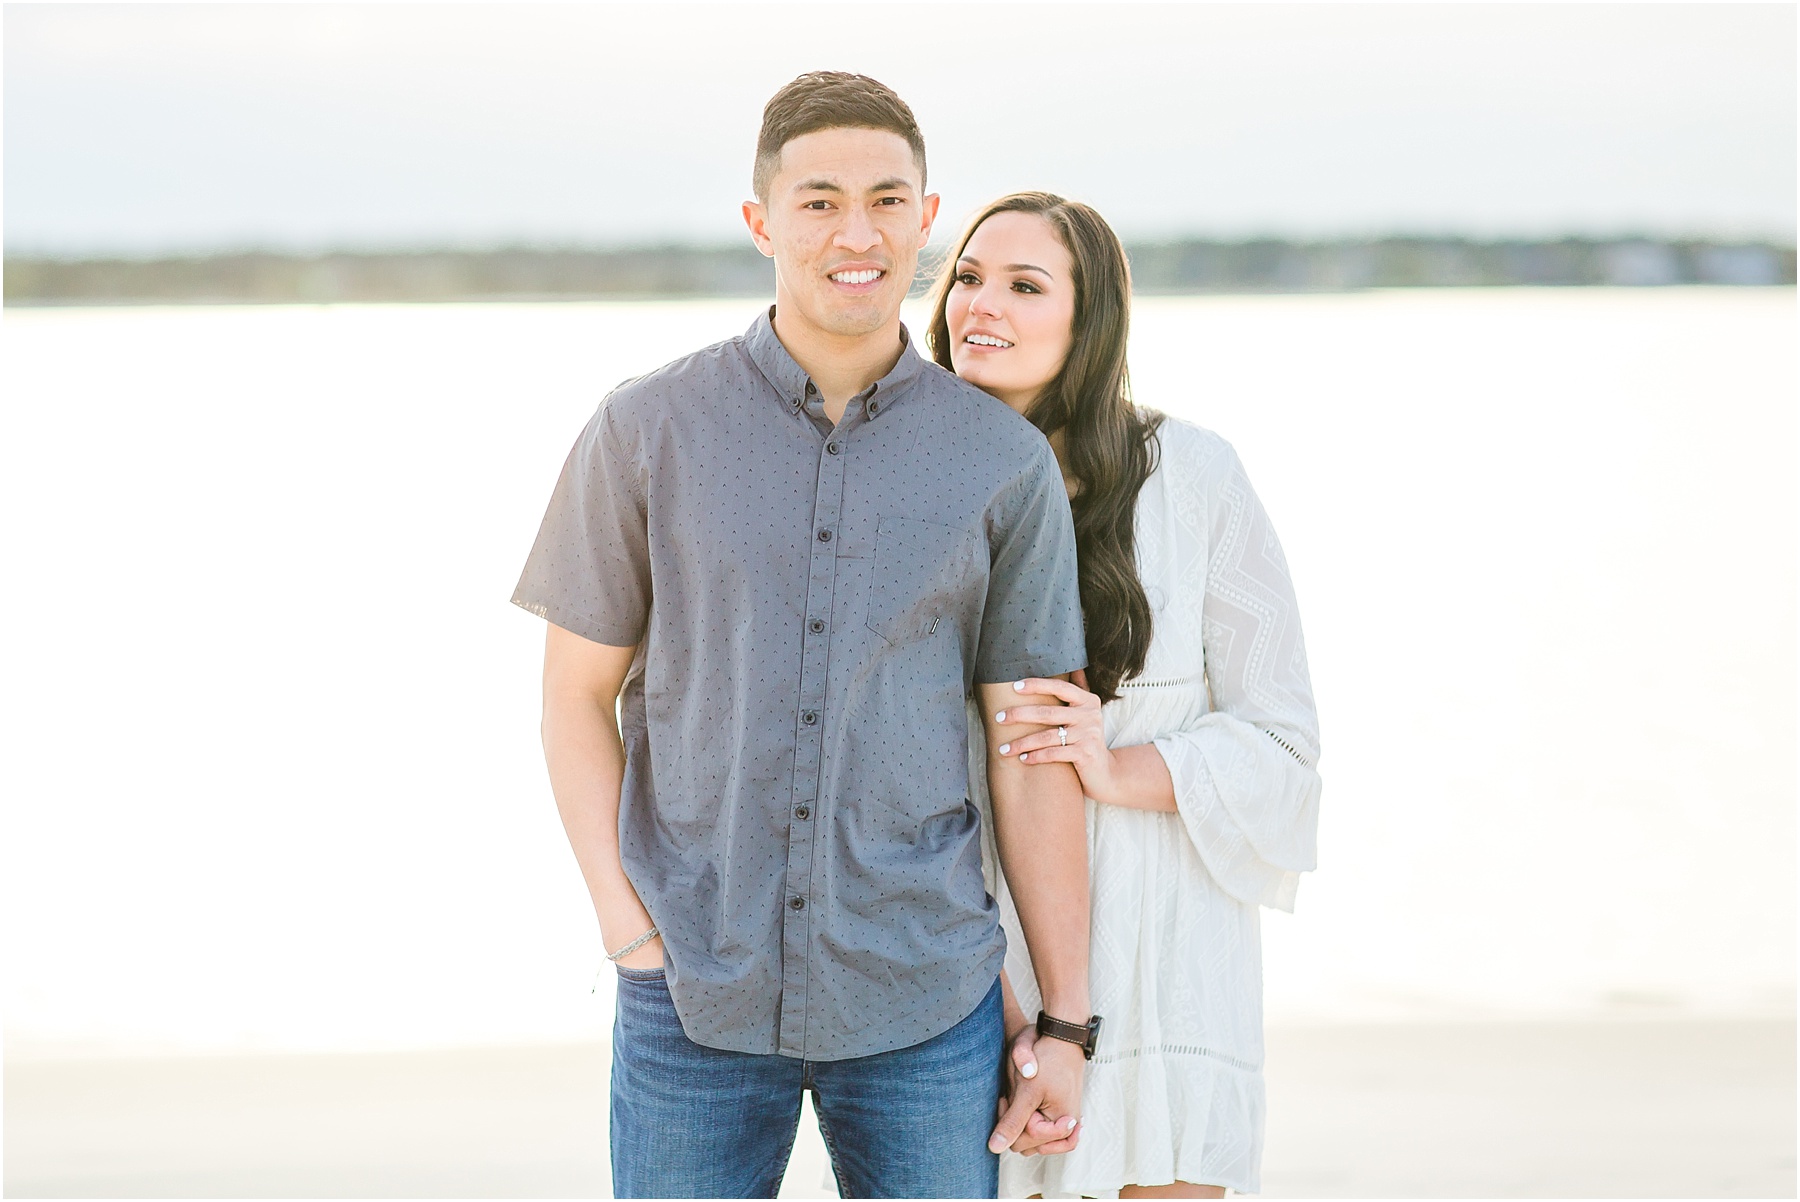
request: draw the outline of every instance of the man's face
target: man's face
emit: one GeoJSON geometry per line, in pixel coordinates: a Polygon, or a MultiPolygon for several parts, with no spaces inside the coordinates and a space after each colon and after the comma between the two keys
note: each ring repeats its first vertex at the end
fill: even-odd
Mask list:
{"type": "Polygon", "coordinates": [[[786,143],[766,201],[744,203],[744,216],[757,246],[777,263],[777,310],[783,326],[798,322],[828,336],[857,337],[875,333],[894,321],[913,281],[919,251],[926,241],[939,204],[937,195],[923,195],[919,170],[906,139],[889,131],[836,127],[803,135],[786,143]]]}

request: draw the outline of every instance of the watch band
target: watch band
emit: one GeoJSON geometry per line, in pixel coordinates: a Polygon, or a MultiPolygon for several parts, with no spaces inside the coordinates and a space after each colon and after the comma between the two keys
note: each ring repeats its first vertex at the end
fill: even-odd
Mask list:
{"type": "Polygon", "coordinates": [[[1085,1024],[1076,1024],[1053,1018],[1041,1010],[1036,1023],[1037,1033],[1041,1036],[1059,1039],[1076,1044],[1081,1048],[1085,1059],[1091,1060],[1094,1055],[1102,1019],[1096,1014],[1085,1024]]]}

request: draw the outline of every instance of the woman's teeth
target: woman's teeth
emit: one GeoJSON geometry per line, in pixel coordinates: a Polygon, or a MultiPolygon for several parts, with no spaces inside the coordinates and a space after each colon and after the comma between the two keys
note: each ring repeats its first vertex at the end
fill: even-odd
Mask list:
{"type": "Polygon", "coordinates": [[[832,273],[829,278],[843,284],[861,284],[873,282],[881,277],[882,271],[874,269],[867,270],[832,273]]]}
{"type": "Polygon", "coordinates": [[[965,342],[970,344],[1003,348],[1010,348],[1013,344],[991,336],[978,334],[973,334],[965,337],[965,342]]]}

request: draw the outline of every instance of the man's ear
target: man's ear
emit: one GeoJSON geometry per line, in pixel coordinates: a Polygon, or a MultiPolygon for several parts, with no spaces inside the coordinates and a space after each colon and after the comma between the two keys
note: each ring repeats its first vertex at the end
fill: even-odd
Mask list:
{"type": "Polygon", "coordinates": [[[939,209],[941,199],[940,195],[935,193],[924,196],[921,205],[923,220],[921,234],[921,245],[928,241],[939,209]]]}
{"type": "Polygon", "coordinates": [[[767,217],[765,206],[759,201],[750,200],[743,202],[741,209],[744,221],[757,248],[765,257],[774,258],[772,242],[766,229],[767,217]]]}

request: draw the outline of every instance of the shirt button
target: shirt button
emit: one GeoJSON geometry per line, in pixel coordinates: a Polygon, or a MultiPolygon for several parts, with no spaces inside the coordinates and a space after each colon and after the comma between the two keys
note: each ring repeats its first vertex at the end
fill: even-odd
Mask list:
{"type": "Polygon", "coordinates": [[[817,533],[818,541],[825,543],[831,542],[832,537],[832,532],[828,529],[822,529],[817,533]]]}
{"type": "Polygon", "coordinates": [[[813,395],[816,391],[815,385],[809,381],[804,388],[807,395],[813,395]]]}
{"type": "Polygon", "coordinates": [[[868,406],[868,410],[871,415],[878,413],[879,409],[879,403],[871,401],[868,406]]]}
{"type": "Polygon", "coordinates": [[[810,818],[810,808],[805,804],[800,804],[795,809],[794,814],[796,818],[803,821],[810,818]]]}
{"type": "Polygon", "coordinates": [[[839,444],[835,441],[829,441],[826,446],[827,452],[832,455],[838,455],[840,452],[839,444]]]}
{"type": "Polygon", "coordinates": [[[825,624],[822,619],[814,618],[809,621],[808,626],[810,631],[815,634],[824,632],[825,624]]]}
{"type": "Polygon", "coordinates": [[[804,898],[796,896],[790,899],[789,904],[790,908],[796,911],[804,910],[806,903],[804,898]]]}
{"type": "Polygon", "coordinates": [[[816,725],[818,720],[818,715],[816,711],[812,710],[805,710],[802,715],[802,719],[803,723],[809,726],[816,725]]]}

